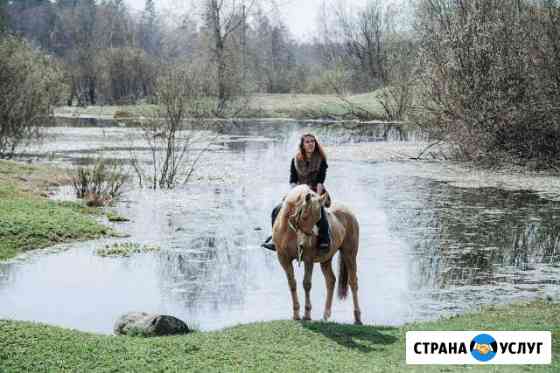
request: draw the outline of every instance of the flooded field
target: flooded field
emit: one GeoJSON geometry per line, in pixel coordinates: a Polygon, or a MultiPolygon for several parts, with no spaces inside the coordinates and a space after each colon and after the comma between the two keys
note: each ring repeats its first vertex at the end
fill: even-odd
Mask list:
{"type": "MultiPolygon", "coordinates": [[[[335,200],[345,203],[356,213],[362,228],[358,264],[363,321],[370,324],[401,324],[409,321],[431,319],[476,309],[481,305],[550,296],[557,297],[560,291],[560,203],[555,195],[546,195],[498,183],[470,184],[461,179],[461,173],[449,163],[408,160],[422,146],[413,137],[383,130],[288,123],[235,125],[215,138],[189,183],[170,191],[156,191],[129,186],[123,200],[113,208],[132,221],[114,226],[131,237],[76,243],[30,254],[0,265],[0,318],[36,321],[100,333],[110,333],[116,317],[131,310],[172,314],[205,331],[242,323],[291,317],[291,306],[287,282],[274,254],[258,246],[270,233],[270,211],[288,190],[289,164],[302,132],[317,132],[331,154],[326,185],[335,200]],[[132,242],[159,246],[160,252],[133,255],[129,258],[110,258],[95,256],[95,250],[115,242],[132,242]],[[378,156],[351,159],[352,150],[366,146],[378,156]]],[[[110,127],[54,127],[42,145],[29,148],[25,158],[69,166],[88,163],[100,156],[128,161],[132,153],[147,165],[150,159],[137,129],[110,127]]],[[[325,288],[321,271],[316,268],[313,281],[313,319],[322,316],[325,288]]],[[[333,321],[344,322],[352,321],[352,305],[350,300],[333,304],[333,321]]],[[[71,196],[71,189],[62,189],[58,197],[71,196]]],[[[298,269],[300,300],[303,268],[298,269]]]]}

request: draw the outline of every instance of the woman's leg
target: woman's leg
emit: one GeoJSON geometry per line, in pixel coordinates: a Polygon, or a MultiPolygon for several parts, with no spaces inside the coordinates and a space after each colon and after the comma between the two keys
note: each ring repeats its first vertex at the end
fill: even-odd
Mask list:
{"type": "Polygon", "coordinates": [[[271,218],[272,226],[274,226],[274,223],[279,212],[282,206],[282,203],[281,203],[276,206],[275,206],[273,210],[272,209],[271,218]]]}
{"type": "Polygon", "coordinates": [[[330,231],[327,216],[325,209],[321,206],[321,218],[317,224],[319,231],[318,243],[319,245],[319,252],[324,253],[329,251],[330,243],[330,231]]]}
{"type": "MultiPolygon", "coordinates": [[[[261,246],[267,249],[272,251],[276,251],[276,249],[274,243],[270,242],[273,236],[269,236],[261,246]]],[[[274,223],[282,206],[282,202],[273,208],[271,215],[271,221],[273,227],[274,223]]]]}

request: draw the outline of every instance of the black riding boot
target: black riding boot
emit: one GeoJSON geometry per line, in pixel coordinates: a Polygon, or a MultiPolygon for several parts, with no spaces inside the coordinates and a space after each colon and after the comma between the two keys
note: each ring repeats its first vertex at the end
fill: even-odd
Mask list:
{"type": "Polygon", "coordinates": [[[321,255],[329,253],[330,241],[331,241],[330,236],[330,231],[327,216],[324,207],[321,207],[321,218],[317,224],[319,231],[318,241],[319,253],[321,255]]]}
{"type": "MultiPolygon", "coordinates": [[[[269,242],[272,240],[272,236],[269,236],[261,246],[262,247],[272,251],[277,251],[273,242],[269,242]]],[[[278,204],[280,205],[275,206],[272,212],[271,217],[272,226],[273,226],[277,216],[282,206],[282,204],[278,204]]]]}

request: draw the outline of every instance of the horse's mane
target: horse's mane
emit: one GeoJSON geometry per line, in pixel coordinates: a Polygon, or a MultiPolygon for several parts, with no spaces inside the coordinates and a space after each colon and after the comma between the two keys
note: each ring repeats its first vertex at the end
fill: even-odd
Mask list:
{"type": "Polygon", "coordinates": [[[280,229],[287,229],[287,220],[295,211],[299,205],[303,202],[305,194],[313,190],[306,184],[302,184],[295,187],[290,190],[284,199],[281,210],[280,209],[278,222],[282,228],[280,229]]]}
{"type": "Polygon", "coordinates": [[[286,204],[290,206],[295,206],[299,202],[301,201],[301,197],[307,193],[312,191],[310,187],[309,186],[305,184],[301,184],[291,189],[289,193],[285,196],[284,204],[286,204]]]}

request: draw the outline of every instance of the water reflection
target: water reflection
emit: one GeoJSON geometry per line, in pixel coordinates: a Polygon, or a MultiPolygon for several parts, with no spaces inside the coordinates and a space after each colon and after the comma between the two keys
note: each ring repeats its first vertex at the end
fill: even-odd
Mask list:
{"type": "Polygon", "coordinates": [[[441,311],[461,312],[479,304],[507,301],[516,298],[542,296],[546,285],[559,285],[560,273],[556,265],[560,259],[560,205],[556,202],[548,201],[526,191],[508,192],[494,188],[468,189],[451,187],[447,184],[418,178],[414,183],[416,187],[415,199],[420,203],[411,208],[411,201],[396,197],[387,199],[386,209],[390,212],[392,229],[411,244],[411,289],[424,305],[428,301],[440,304],[436,308],[441,311]]]}
{"type": "MultiPolygon", "coordinates": [[[[0,317],[39,321],[96,332],[109,333],[117,316],[130,310],[173,314],[203,329],[214,329],[243,322],[288,318],[291,306],[286,280],[274,254],[260,248],[259,244],[270,233],[269,216],[271,209],[288,189],[288,166],[301,132],[310,130],[297,123],[285,126],[240,126],[204,157],[198,176],[223,182],[197,182],[168,191],[130,190],[125,201],[118,205],[119,213],[133,220],[117,227],[131,235],[128,241],[160,246],[162,252],[128,258],[100,258],[93,255],[94,249],[113,241],[105,240],[66,245],[67,250],[46,255],[40,253],[23,260],[0,264],[0,317]]],[[[361,236],[358,273],[364,321],[377,324],[396,324],[469,310],[485,303],[502,303],[521,298],[530,299],[560,285],[560,205],[524,191],[506,191],[494,188],[476,189],[459,188],[438,180],[437,174],[447,172],[441,164],[430,164],[435,177],[416,177],[406,162],[349,162],[332,160],[329,167],[328,186],[335,200],[343,201],[355,211],[361,224],[361,236]]],[[[116,158],[125,158],[131,135],[122,128],[90,128],[69,130],[58,128],[48,150],[66,149],[65,162],[84,163],[97,151],[116,158]]],[[[314,128],[328,144],[366,140],[379,134],[356,132],[342,136],[337,128],[314,128]]],[[[325,293],[321,270],[314,271],[312,296],[314,318],[321,316],[325,293]]],[[[333,309],[334,321],[352,321],[352,302],[336,302],[333,309]]],[[[301,283],[302,269],[297,268],[297,275],[301,283]]]]}

